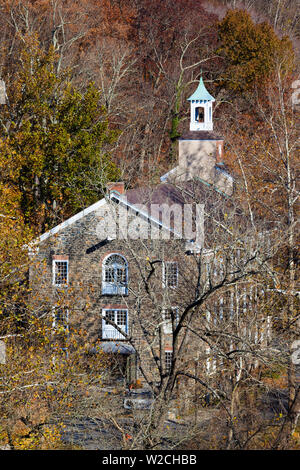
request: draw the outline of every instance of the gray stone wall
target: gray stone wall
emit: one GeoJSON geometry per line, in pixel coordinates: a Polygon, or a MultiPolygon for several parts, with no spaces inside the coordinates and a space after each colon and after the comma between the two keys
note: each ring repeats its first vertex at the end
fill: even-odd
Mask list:
{"type": "MultiPolygon", "coordinates": [[[[164,289],[162,279],[162,260],[182,262],[181,258],[186,256],[182,248],[184,242],[180,240],[100,240],[97,234],[97,226],[102,217],[100,212],[95,211],[66,226],[39,244],[39,250],[33,261],[30,271],[30,281],[35,299],[40,309],[48,310],[49,322],[51,322],[52,306],[58,303],[66,305],[69,309],[69,324],[87,333],[83,335],[87,348],[92,348],[102,340],[102,308],[109,308],[128,309],[129,327],[129,333],[132,337],[141,354],[141,359],[148,371],[154,369],[149,352],[149,347],[146,343],[143,328],[153,330],[153,325],[158,325],[163,306],[177,305],[176,289],[164,289]],[[102,295],[102,264],[105,257],[111,253],[118,253],[125,257],[128,263],[128,295],[102,295]],[[68,288],[58,288],[53,285],[52,261],[54,257],[68,257],[69,281],[68,288]],[[150,273],[151,266],[149,261],[156,261],[153,265],[154,271],[147,283],[146,280],[150,273]]],[[[157,338],[152,338],[152,344],[159,349],[161,340],[157,329],[157,338]]],[[[173,345],[169,336],[162,339],[165,348],[169,348],[173,345]]]]}
{"type": "Polygon", "coordinates": [[[170,172],[168,176],[168,180],[177,182],[190,181],[197,178],[209,184],[214,186],[219,190],[228,195],[232,195],[233,191],[233,179],[228,173],[217,168],[216,164],[222,161],[223,155],[223,141],[219,140],[199,140],[193,139],[189,140],[181,139],[179,142],[179,165],[170,172]]]}
{"type": "MultiPolygon", "coordinates": [[[[122,239],[101,239],[97,228],[103,217],[101,211],[94,210],[70,223],[65,222],[61,230],[56,230],[56,234],[43,238],[30,272],[30,280],[33,292],[32,298],[36,301],[40,312],[43,307],[48,314],[51,324],[52,306],[58,303],[66,305],[70,311],[69,320],[70,328],[74,327],[82,332],[82,339],[88,350],[108,340],[102,339],[102,309],[128,309],[129,333],[132,343],[138,352],[140,362],[147,372],[149,378],[153,381],[157,379],[157,369],[153,356],[153,352],[163,357],[164,350],[172,348],[172,336],[163,332],[163,308],[178,307],[180,311],[187,305],[193,302],[197,289],[197,271],[194,256],[187,255],[184,249],[185,241],[173,239],[142,240],[122,239]],[[109,253],[118,253],[125,257],[128,263],[129,273],[128,295],[102,295],[102,280],[103,260],[109,253]],[[59,289],[52,285],[52,259],[61,256],[67,257],[69,262],[69,288],[59,289]],[[179,268],[178,287],[166,289],[163,285],[162,261],[177,261],[179,268]]],[[[205,344],[198,336],[189,333],[188,342],[183,357],[183,368],[195,367],[195,358],[199,358],[199,367],[205,368],[207,364],[207,352],[199,349],[205,344]]],[[[239,309],[245,309],[243,296],[236,292],[231,308],[231,292],[227,292],[227,297],[222,305],[224,326],[229,318],[238,313],[239,309]]],[[[210,309],[213,323],[213,314],[217,318],[221,309],[219,299],[206,302],[205,310],[198,309],[194,316],[193,325],[200,332],[203,321],[207,321],[206,310],[210,309]]],[[[205,277],[204,264],[201,275],[205,277]]],[[[131,212],[130,217],[137,217],[131,212]]]]}

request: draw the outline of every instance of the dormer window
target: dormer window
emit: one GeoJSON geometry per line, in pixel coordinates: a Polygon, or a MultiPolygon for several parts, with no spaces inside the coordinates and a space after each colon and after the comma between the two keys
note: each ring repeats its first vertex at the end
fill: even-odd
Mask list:
{"type": "Polygon", "coordinates": [[[126,260],[122,255],[118,254],[111,254],[104,259],[103,264],[102,292],[103,295],[128,295],[128,264],[126,260]]]}

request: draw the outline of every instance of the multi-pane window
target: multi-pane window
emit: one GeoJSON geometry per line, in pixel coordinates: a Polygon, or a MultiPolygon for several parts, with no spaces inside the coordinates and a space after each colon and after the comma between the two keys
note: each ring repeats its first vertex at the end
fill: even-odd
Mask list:
{"type": "Polygon", "coordinates": [[[67,332],[68,330],[69,316],[68,309],[63,307],[55,307],[53,310],[53,318],[52,325],[53,329],[58,330],[56,331],[63,332],[61,331],[67,332]]]}
{"type": "Polygon", "coordinates": [[[164,262],[163,267],[163,283],[164,287],[169,287],[173,288],[177,287],[178,283],[178,263],[176,262],[164,262]]]}
{"type": "Polygon", "coordinates": [[[175,329],[178,323],[179,314],[178,311],[178,307],[172,307],[168,308],[164,308],[162,313],[163,317],[163,329],[165,334],[172,334],[173,330],[173,328],[175,329]]]}
{"type": "Polygon", "coordinates": [[[68,260],[53,260],[53,284],[56,286],[64,286],[68,285],[68,260]]]}
{"type": "Polygon", "coordinates": [[[103,275],[102,294],[115,295],[117,294],[122,295],[127,295],[128,291],[128,268],[127,263],[124,257],[118,254],[112,254],[105,259],[103,265],[103,275]]]}
{"type": "Polygon", "coordinates": [[[173,353],[172,351],[166,350],[165,353],[165,372],[169,374],[171,370],[172,363],[173,357],[173,353]]]}
{"type": "MultiPolygon", "coordinates": [[[[52,315],[52,331],[55,338],[57,342],[56,346],[58,346],[65,354],[66,358],[68,358],[68,348],[69,324],[69,313],[67,308],[63,307],[54,307],[52,315]]],[[[55,364],[55,357],[52,358],[55,364]]]]}
{"type": "Polygon", "coordinates": [[[125,338],[121,331],[127,334],[128,332],[128,313],[127,309],[103,309],[102,334],[102,338],[105,339],[125,339],[125,338]],[[115,324],[119,328],[117,329],[114,325],[107,321],[108,319],[115,324]]]}

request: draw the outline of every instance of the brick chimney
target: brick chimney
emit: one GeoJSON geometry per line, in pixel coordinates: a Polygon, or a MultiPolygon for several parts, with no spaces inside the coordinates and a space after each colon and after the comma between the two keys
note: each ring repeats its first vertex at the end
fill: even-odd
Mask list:
{"type": "Polygon", "coordinates": [[[125,192],[125,183],[123,182],[108,182],[106,186],[107,188],[107,192],[116,191],[121,194],[124,194],[125,192]]]}

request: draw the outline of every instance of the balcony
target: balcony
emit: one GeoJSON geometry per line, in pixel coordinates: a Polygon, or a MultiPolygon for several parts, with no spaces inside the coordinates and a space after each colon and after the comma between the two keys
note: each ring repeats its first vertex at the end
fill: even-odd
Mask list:
{"type": "Polygon", "coordinates": [[[128,289],[126,285],[122,285],[118,283],[110,282],[103,282],[102,285],[102,295],[128,295],[128,289]]]}
{"type": "MultiPolygon", "coordinates": [[[[120,340],[118,339],[124,340],[126,339],[124,335],[115,328],[109,325],[106,325],[102,327],[102,339],[107,339],[116,340],[120,340]]],[[[121,327],[119,328],[123,330],[126,335],[127,333],[127,328],[125,327],[121,327]]]]}

